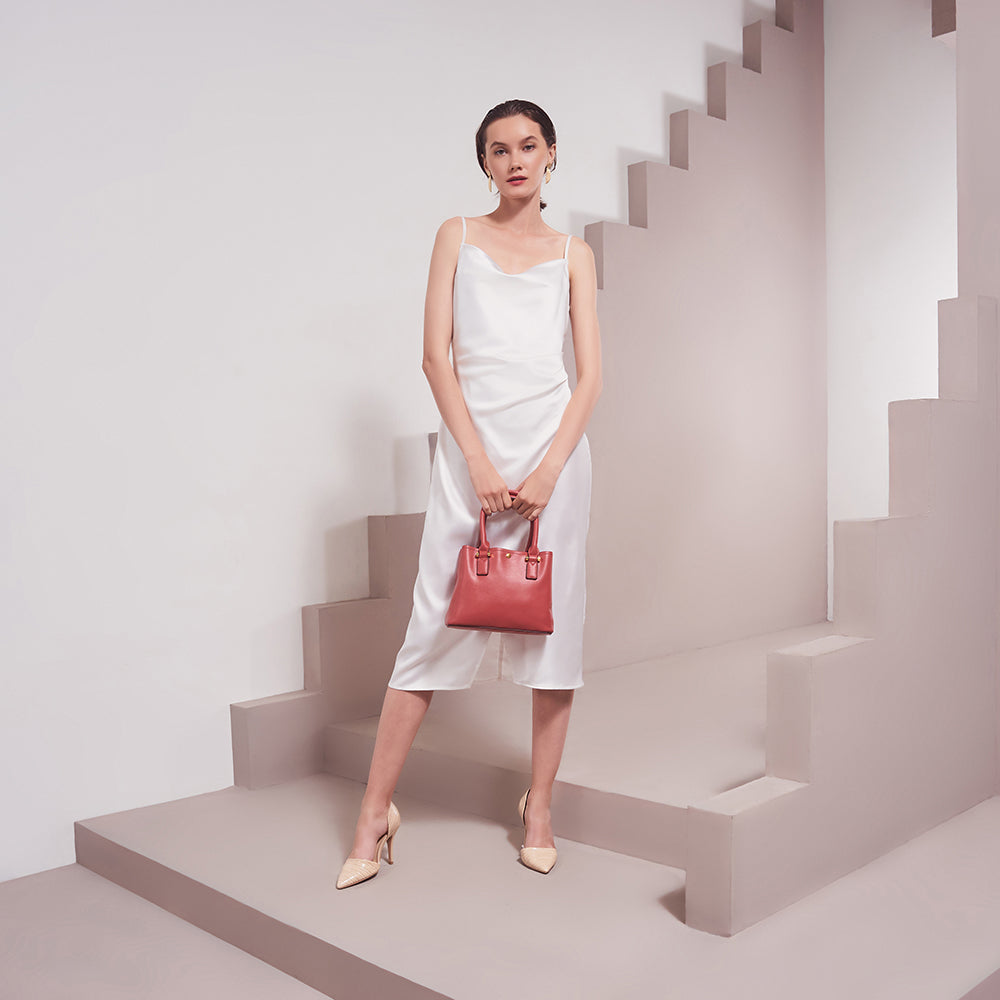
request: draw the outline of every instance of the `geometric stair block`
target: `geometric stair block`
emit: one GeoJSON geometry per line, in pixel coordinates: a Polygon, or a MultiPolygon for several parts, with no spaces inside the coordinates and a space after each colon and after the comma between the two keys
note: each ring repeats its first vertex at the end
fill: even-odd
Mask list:
{"type": "Polygon", "coordinates": [[[827,609],[825,259],[823,164],[823,10],[821,0],[780,0],[774,23],[758,22],[744,29],[743,60],[709,66],[707,113],[688,109],[670,115],[668,162],[643,161],[628,166],[628,222],[590,223],[585,234],[597,261],[605,388],[587,432],[596,462],[588,550],[587,667],[602,669],[682,650],[708,647],[825,618],[827,609]],[[621,495],[628,495],[628,517],[621,517],[621,495]]]}
{"type": "Polygon", "coordinates": [[[326,603],[302,608],[306,690],[231,705],[235,785],[253,788],[301,777],[323,770],[323,732],[328,723],[378,714],[396,653],[401,645],[412,607],[412,594],[424,514],[368,517],[370,598],[326,603]]]}
{"type": "MultiPolygon", "coordinates": [[[[351,839],[362,787],[324,774],[311,777],[255,791],[233,788],[82,821],[75,828],[81,864],[337,1000],[409,1000],[417,997],[624,1000],[639,997],[703,1000],[746,996],[780,1000],[993,998],[1000,937],[1000,870],[994,859],[1000,833],[999,796],[812,896],[742,937],[715,939],[686,927],[684,872],[563,840],[557,867],[544,879],[517,863],[520,828],[512,812],[504,825],[401,796],[402,836],[390,865],[362,889],[337,892],[332,884],[351,839]]],[[[60,871],[0,885],[0,966],[7,995],[23,999],[187,996],[193,1000],[265,995],[263,990],[240,991],[238,969],[229,990],[218,973],[202,986],[191,971],[207,971],[196,947],[172,949],[177,970],[162,960],[171,943],[162,909],[156,922],[100,906],[90,899],[62,906],[49,893],[43,920],[29,884],[60,871]],[[184,983],[188,993],[168,992],[184,983]]],[[[272,982],[273,997],[298,995],[283,991],[272,982]]],[[[780,807],[780,795],[758,808],[780,807]]]]}
{"type": "Polygon", "coordinates": [[[835,525],[834,626],[839,633],[770,654],[768,677],[767,776],[690,807],[687,912],[690,925],[729,936],[998,792],[997,755],[996,460],[997,302],[980,297],[941,304],[942,379],[955,398],[905,401],[890,406],[891,516],[835,525]]]}

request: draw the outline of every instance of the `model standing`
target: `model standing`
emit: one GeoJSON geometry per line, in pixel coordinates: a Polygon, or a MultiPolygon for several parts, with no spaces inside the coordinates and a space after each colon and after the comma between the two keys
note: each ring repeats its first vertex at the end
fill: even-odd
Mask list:
{"type": "Polygon", "coordinates": [[[498,208],[484,217],[448,219],[439,229],[432,254],[425,306],[423,367],[442,418],[421,547],[412,616],[384,699],[367,786],[351,851],[336,885],[341,889],[376,875],[385,842],[390,863],[399,814],[391,800],[401,769],[435,690],[470,687],[488,639],[488,633],[447,628],[444,619],[454,586],[458,549],[476,538],[480,509],[494,514],[512,508],[521,518],[508,515],[490,521],[491,546],[523,548],[525,523],[543,512],[543,548],[553,551],[552,588],[555,630],[550,636],[507,634],[503,644],[514,682],[533,688],[532,783],[517,807],[525,829],[521,861],[534,870],[548,873],[556,859],[550,812],[552,789],[563,751],[574,691],[582,685],[582,638],[585,598],[585,546],[590,504],[590,453],[584,431],[602,387],[594,257],[586,242],[554,231],[542,218],[541,190],[556,165],[556,134],[550,118],[538,105],[515,99],[489,111],[476,135],[477,158],[490,186],[499,192],[498,208]],[[578,384],[571,393],[562,358],[566,333],[572,336],[578,384]]]}

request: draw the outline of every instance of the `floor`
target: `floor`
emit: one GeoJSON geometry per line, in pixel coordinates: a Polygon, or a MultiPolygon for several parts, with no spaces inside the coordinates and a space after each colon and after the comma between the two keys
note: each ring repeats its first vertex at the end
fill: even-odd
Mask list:
{"type": "Polygon", "coordinates": [[[313,1000],[322,994],[79,865],[71,865],[0,884],[0,996],[8,1000],[220,1000],[313,1000]]]}
{"type": "MultiPolygon", "coordinates": [[[[684,924],[685,871],[613,849],[616,840],[595,838],[595,824],[633,823],[624,803],[645,802],[684,819],[687,805],[764,773],[767,651],[827,634],[829,622],[649,662],[591,674],[577,698],[560,781],[595,790],[597,810],[581,828],[590,844],[558,837],[559,864],[544,878],[518,864],[514,787],[527,767],[531,693],[510,684],[485,684],[436,698],[417,742],[465,780],[474,798],[484,781],[502,792],[492,813],[470,814],[467,799],[434,806],[427,795],[398,795],[403,821],[392,864],[364,885],[338,893],[333,884],[350,841],[363,787],[348,774],[322,774],[260,790],[230,788],[77,823],[78,859],[95,870],[77,864],[0,884],[0,1000],[147,998],[278,1000],[328,996],[341,1000],[508,1000],[660,1000],[1000,1000],[1000,796],[988,800],[728,940],[696,931],[684,924]]],[[[345,727],[368,734],[375,720],[360,720],[345,727]]],[[[648,834],[663,840],[668,828],[654,825],[648,834]]]]}
{"type": "MultiPolygon", "coordinates": [[[[88,821],[87,829],[271,918],[416,984],[413,993],[477,1000],[512,997],[585,1000],[664,997],[704,1000],[727,997],[775,1000],[960,1000],[1000,966],[1000,796],[983,803],[731,939],[695,932],[683,923],[684,872],[569,841],[559,841],[560,859],[550,876],[537,876],[517,863],[518,828],[400,798],[403,821],[394,858],[370,883],[337,893],[331,886],[347,847],[362,787],[346,779],[319,775],[255,792],[235,788],[88,821]]],[[[71,981],[82,970],[70,942],[74,924],[61,919],[57,927],[43,931],[58,940],[58,962],[40,963],[37,948],[4,946],[5,979],[18,982],[23,1000],[66,994],[51,990],[60,975],[71,981]]],[[[25,907],[33,881],[43,875],[0,886],[3,941],[30,942],[46,925],[41,904],[25,907]]],[[[132,924],[105,905],[87,931],[101,941],[127,934],[121,946],[86,955],[85,979],[120,979],[114,956],[134,946],[132,924]]],[[[337,1000],[373,995],[355,987],[337,1000]]]]}

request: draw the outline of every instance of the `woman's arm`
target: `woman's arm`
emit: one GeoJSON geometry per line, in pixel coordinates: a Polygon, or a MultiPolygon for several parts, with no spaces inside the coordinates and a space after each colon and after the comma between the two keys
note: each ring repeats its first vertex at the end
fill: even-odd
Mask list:
{"type": "Polygon", "coordinates": [[[564,465],[583,435],[602,388],[600,339],[596,303],[597,281],[593,252],[585,241],[575,238],[571,241],[569,257],[570,289],[570,314],[577,378],[577,385],[566,407],[551,445],[540,463],[517,488],[518,496],[512,504],[519,514],[533,520],[547,504],[564,465]]]}
{"type": "Polygon", "coordinates": [[[439,228],[432,254],[425,303],[423,357],[423,368],[442,419],[465,457],[472,486],[483,508],[488,512],[496,512],[511,507],[511,500],[505,483],[487,456],[475,429],[449,356],[453,333],[453,299],[454,279],[461,239],[461,220],[457,217],[448,220],[439,228]]]}

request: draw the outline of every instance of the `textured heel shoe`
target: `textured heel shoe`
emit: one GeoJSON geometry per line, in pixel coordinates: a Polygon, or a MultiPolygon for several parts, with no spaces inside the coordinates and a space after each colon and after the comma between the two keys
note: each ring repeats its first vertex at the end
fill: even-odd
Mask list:
{"type": "MultiPolygon", "coordinates": [[[[535,871],[546,874],[552,869],[556,862],[558,851],[554,848],[529,848],[522,845],[520,851],[520,859],[525,866],[535,871]]],[[[526,829],[525,816],[527,799],[530,791],[530,787],[519,800],[518,811],[522,824],[526,829]]]]}
{"type": "Polygon", "coordinates": [[[387,832],[377,842],[374,860],[359,858],[349,858],[345,861],[336,884],[337,890],[355,885],[374,877],[379,870],[383,844],[387,844],[387,860],[389,864],[393,864],[392,851],[393,840],[401,824],[401,818],[399,812],[394,803],[390,803],[388,814],[388,825],[387,832]]]}

